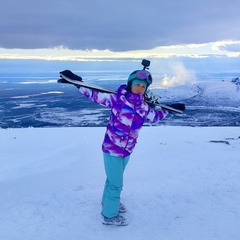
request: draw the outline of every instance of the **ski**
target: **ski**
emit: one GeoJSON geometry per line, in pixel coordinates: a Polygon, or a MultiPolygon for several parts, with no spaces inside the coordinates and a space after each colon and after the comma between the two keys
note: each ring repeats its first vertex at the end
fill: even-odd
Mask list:
{"type": "MultiPolygon", "coordinates": [[[[108,89],[103,87],[90,84],[88,84],[82,81],[76,80],[74,80],[66,76],[61,73],[60,74],[61,79],[58,80],[58,83],[65,83],[74,84],[74,85],[87,88],[99,91],[99,92],[112,93],[116,93],[116,91],[114,90],[108,89]]],[[[163,104],[154,101],[154,102],[148,99],[146,101],[149,105],[158,106],[171,112],[179,113],[182,114],[183,112],[182,110],[176,109],[170,106],[163,104]]]]}
{"type": "Polygon", "coordinates": [[[59,83],[68,83],[83,87],[85,87],[91,89],[96,90],[100,92],[111,93],[116,93],[116,91],[105,88],[98,86],[90,84],[88,84],[82,81],[74,80],[65,76],[64,75],[60,73],[60,77],[63,79],[59,79],[58,82],[59,83]],[[64,81],[65,80],[67,81],[64,81]]]}
{"type": "Polygon", "coordinates": [[[172,107],[164,104],[158,103],[153,103],[149,101],[145,101],[149,104],[153,104],[154,106],[158,106],[171,112],[180,113],[178,114],[183,114],[183,111],[172,107]]]}

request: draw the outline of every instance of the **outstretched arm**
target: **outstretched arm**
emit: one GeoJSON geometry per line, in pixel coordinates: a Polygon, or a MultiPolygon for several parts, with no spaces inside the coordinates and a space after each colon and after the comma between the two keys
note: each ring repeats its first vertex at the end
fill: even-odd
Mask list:
{"type": "Polygon", "coordinates": [[[61,72],[60,73],[61,79],[58,80],[59,83],[66,83],[75,85],[84,96],[95,102],[99,104],[107,107],[111,107],[114,99],[114,94],[112,93],[101,92],[90,88],[80,86],[83,82],[81,77],[73,73],[69,70],[65,70],[61,72]]]}
{"type": "Polygon", "coordinates": [[[149,111],[146,117],[146,122],[155,123],[161,120],[166,117],[169,113],[170,112],[164,109],[160,108],[158,110],[154,109],[153,110],[150,106],[149,108],[149,111]]]}
{"type": "Polygon", "coordinates": [[[94,90],[87,88],[83,87],[79,87],[79,91],[87,98],[93,101],[94,102],[107,107],[111,108],[114,98],[114,94],[105,93],[97,91],[98,90],[94,90]]]}

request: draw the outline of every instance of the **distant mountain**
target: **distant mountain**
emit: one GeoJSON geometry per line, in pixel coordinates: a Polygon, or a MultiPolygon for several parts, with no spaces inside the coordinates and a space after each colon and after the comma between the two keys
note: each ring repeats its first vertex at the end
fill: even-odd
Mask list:
{"type": "Polygon", "coordinates": [[[234,107],[240,107],[240,78],[234,78],[233,80],[217,81],[209,81],[197,82],[190,85],[183,85],[168,89],[154,89],[154,92],[157,92],[161,97],[161,101],[165,102],[179,101],[183,101],[188,103],[192,105],[198,105],[200,104],[206,106],[211,106],[234,107]]]}

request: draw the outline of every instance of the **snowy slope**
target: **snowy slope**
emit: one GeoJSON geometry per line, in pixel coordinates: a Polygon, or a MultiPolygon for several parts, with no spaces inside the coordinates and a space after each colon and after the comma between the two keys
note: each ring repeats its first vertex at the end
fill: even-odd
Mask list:
{"type": "Polygon", "coordinates": [[[191,103],[195,105],[201,103],[209,103],[206,105],[213,106],[219,105],[224,106],[235,106],[240,107],[240,96],[239,85],[235,83],[230,80],[226,80],[224,81],[203,81],[195,82],[191,84],[183,85],[176,86],[169,89],[165,88],[164,89],[158,88],[153,91],[156,92],[162,97],[161,101],[178,101],[187,100],[187,101],[191,100],[191,103]]]}
{"type": "Polygon", "coordinates": [[[100,216],[101,208],[100,200],[105,179],[101,150],[104,128],[52,128],[36,129],[32,128],[22,129],[0,129],[0,187],[1,191],[0,204],[0,239],[9,240],[75,240],[116,239],[186,240],[238,240],[240,236],[240,183],[239,179],[240,165],[239,159],[240,147],[240,127],[207,127],[203,128],[181,127],[162,127],[144,127],[139,138],[137,147],[132,155],[125,174],[122,200],[129,210],[125,217],[130,218],[130,224],[126,227],[115,227],[102,225],[100,216]]]}

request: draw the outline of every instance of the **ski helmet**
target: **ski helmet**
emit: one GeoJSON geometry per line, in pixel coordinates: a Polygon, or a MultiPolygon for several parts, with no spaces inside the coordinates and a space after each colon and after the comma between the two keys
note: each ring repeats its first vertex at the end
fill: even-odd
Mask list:
{"type": "Polygon", "coordinates": [[[151,72],[149,72],[145,70],[137,70],[135,71],[130,74],[128,78],[126,90],[129,91],[131,91],[132,86],[139,82],[143,82],[143,83],[146,87],[146,91],[147,89],[152,83],[152,77],[150,73],[151,72]],[[136,81],[137,79],[137,83],[136,81]]]}

